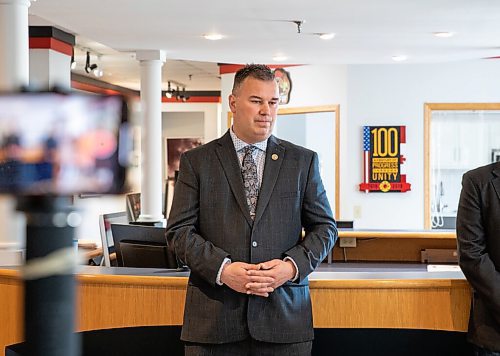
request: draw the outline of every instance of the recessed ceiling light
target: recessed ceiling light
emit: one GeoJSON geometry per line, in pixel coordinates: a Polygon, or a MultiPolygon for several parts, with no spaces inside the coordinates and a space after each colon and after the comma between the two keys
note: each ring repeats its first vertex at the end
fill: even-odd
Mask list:
{"type": "Polygon", "coordinates": [[[319,37],[324,40],[329,40],[334,38],[335,37],[335,33],[322,33],[318,34],[319,37]]]}
{"type": "Polygon", "coordinates": [[[435,32],[432,34],[436,37],[445,38],[447,38],[451,37],[455,34],[452,32],[435,32]]]}
{"type": "Polygon", "coordinates": [[[407,60],[408,57],[404,55],[394,55],[396,56],[392,56],[392,60],[397,61],[403,61],[407,60]]]}
{"type": "Polygon", "coordinates": [[[273,57],[273,60],[277,62],[280,62],[285,61],[289,58],[283,55],[277,55],[273,57]]]}
{"type": "Polygon", "coordinates": [[[203,37],[208,40],[213,40],[213,41],[222,39],[223,37],[223,35],[216,33],[212,33],[208,34],[204,34],[203,37]]]}

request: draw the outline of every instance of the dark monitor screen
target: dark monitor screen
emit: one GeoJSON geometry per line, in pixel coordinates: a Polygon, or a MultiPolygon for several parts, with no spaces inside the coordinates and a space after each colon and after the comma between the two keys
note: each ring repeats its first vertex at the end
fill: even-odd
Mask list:
{"type": "Polygon", "coordinates": [[[168,250],[165,235],[165,228],[161,227],[134,225],[111,224],[111,228],[117,260],[118,266],[123,267],[163,268],[178,268],[178,266],[175,255],[168,250]]]}

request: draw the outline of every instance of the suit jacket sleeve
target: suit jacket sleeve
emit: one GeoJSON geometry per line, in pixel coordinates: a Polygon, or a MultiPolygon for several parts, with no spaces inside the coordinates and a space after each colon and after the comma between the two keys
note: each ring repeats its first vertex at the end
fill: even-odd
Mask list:
{"type": "Polygon", "coordinates": [[[325,258],[334,245],[338,235],[336,225],[322,182],[319,171],[319,165],[317,153],[313,153],[310,164],[307,181],[302,204],[301,219],[306,233],[304,238],[301,242],[285,253],[285,255],[293,258],[298,268],[299,275],[296,282],[300,282],[310,274],[325,258]]]}
{"type": "Polygon", "coordinates": [[[168,221],[166,236],[169,249],[174,252],[181,263],[187,265],[196,275],[200,276],[210,284],[215,286],[218,271],[224,259],[230,255],[223,250],[215,246],[210,242],[204,239],[198,232],[199,206],[200,208],[199,195],[199,185],[198,176],[187,155],[183,154],[180,160],[180,166],[179,175],[175,186],[174,197],[168,221]]]}
{"type": "MultiPolygon", "coordinates": [[[[496,268],[488,253],[487,240],[483,224],[485,219],[492,218],[484,215],[482,208],[483,204],[481,194],[481,186],[473,180],[470,175],[465,174],[462,181],[462,189],[457,216],[457,238],[460,254],[460,266],[468,281],[474,289],[489,306],[494,313],[494,317],[500,322],[500,273],[496,268]]],[[[488,238],[499,238],[499,235],[488,238]]],[[[493,233],[498,234],[498,230],[493,233]]]]}

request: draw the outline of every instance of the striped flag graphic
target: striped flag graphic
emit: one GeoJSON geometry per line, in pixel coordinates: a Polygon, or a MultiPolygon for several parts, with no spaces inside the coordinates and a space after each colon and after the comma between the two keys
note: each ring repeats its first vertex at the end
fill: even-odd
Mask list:
{"type": "MultiPolygon", "coordinates": [[[[370,126],[364,126],[363,129],[363,140],[364,162],[364,183],[368,183],[369,181],[369,168],[371,139],[370,130],[370,126]]],[[[365,191],[368,192],[368,190],[365,191]]]]}

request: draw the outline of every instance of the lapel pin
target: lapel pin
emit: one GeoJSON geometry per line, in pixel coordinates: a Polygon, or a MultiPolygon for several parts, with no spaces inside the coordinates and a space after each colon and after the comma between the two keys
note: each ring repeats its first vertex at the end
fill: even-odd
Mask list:
{"type": "Polygon", "coordinates": [[[271,159],[275,161],[279,158],[277,154],[272,154],[271,158],[273,158],[271,159]]]}

